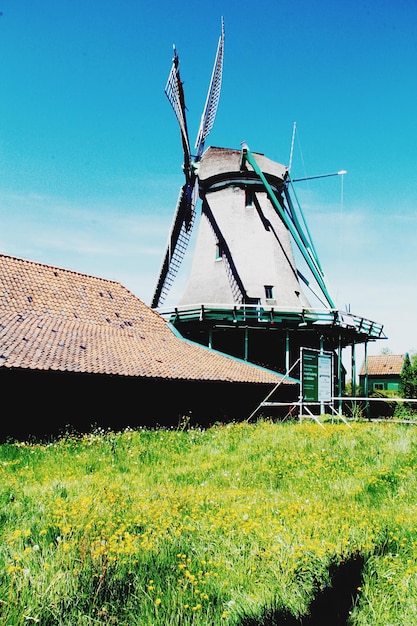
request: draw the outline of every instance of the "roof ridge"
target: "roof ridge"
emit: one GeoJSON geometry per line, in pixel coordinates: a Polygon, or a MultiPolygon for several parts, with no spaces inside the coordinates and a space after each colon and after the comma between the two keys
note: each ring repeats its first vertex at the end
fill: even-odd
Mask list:
{"type": "Polygon", "coordinates": [[[77,270],[70,269],[55,265],[38,261],[32,261],[32,260],[3,253],[0,252],[0,257],[6,259],[17,261],[21,263],[26,263],[34,267],[34,265],[53,270],[58,270],[66,273],[93,279],[99,281],[109,282],[110,283],[119,285],[134,295],[130,290],[125,287],[121,282],[114,279],[100,277],[77,270]]]}
{"type": "Polygon", "coordinates": [[[369,354],[368,359],[373,359],[377,358],[382,359],[389,359],[394,357],[397,358],[403,358],[405,357],[405,353],[399,353],[393,354],[389,353],[391,354],[372,355],[370,355],[369,354]]]}

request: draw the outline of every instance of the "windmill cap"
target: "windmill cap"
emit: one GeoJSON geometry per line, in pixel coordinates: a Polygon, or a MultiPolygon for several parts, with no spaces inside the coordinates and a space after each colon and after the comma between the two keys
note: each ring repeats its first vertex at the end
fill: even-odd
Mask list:
{"type": "MultiPolygon", "coordinates": [[[[200,183],[215,177],[235,174],[242,177],[241,165],[241,151],[226,148],[210,147],[204,152],[200,163],[199,174],[200,183]]],[[[281,184],[284,181],[287,174],[287,167],[271,160],[260,153],[253,153],[254,156],[260,168],[267,176],[277,179],[277,184],[281,184]]],[[[252,173],[252,167],[248,165],[248,173],[252,173]]]]}

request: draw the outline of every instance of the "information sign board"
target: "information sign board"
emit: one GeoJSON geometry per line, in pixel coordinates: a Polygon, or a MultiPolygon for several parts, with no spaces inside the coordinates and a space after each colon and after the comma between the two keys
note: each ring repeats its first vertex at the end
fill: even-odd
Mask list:
{"type": "Polygon", "coordinates": [[[317,351],[303,350],[302,355],[302,398],[303,402],[318,402],[318,355],[317,351]]]}
{"type": "Polygon", "coordinates": [[[311,402],[331,402],[332,396],[332,353],[328,353],[307,349],[302,349],[302,374],[301,378],[302,386],[302,401],[306,403],[311,402]]]}
{"type": "Polygon", "coordinates": [[[332,377],[332,355],[328,353],[323,353],[318,355],[318,401],[321,402],[327,403],[331,402],[332,394],[332,385],[331,381],[332,377]]]}

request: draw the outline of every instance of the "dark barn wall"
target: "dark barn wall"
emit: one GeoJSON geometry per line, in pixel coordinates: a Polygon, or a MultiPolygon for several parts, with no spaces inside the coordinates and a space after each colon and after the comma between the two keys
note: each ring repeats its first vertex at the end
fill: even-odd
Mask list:
{"type": "MultiPolygon", "coordinates": [[[[245,420],[271,390],[273,385],[208,382],[195,382],[172,380],[153,380],[101,375],[92,375],[46,371],[11,369],[2,367],[0,371],[0,381],[3,397],[0,424],[0,441],[9,439],[42,438],[59,435],[67,431],[85,432],[94,427],[109,428],[117,430],[132,427],[177,427],[184,416],[190,417],[190,425],[207,426],[217,421],[245,420]]],[[[295,400],[299,389],[296,385],[279,387],[280,400],[295,400]]]]}

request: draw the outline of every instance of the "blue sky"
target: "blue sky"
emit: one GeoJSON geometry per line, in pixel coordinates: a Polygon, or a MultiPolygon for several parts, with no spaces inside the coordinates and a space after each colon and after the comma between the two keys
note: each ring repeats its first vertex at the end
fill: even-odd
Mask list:
{"type": "MultiPolygon", "coordinates": [[[[0,252],[117,280],[149,305],[155,285],[180,185],[183,181],[181,144],[177,123],[164,92],[175,43],[179,54],[187,104],[190,135],[194,141],[206,95],[223,15],[226,33],[223,84],[216,121],[206,144],[239,149],[242,141],[274,160],[288,165],[293,124],[298,125],[291,173],[294,178],[347,170],[347,175],[301,183],[296,187],[336,306],[383,324],[389,341],[371,344],[370,354],[389,348],[393,353],[417,350],[417,4],[415,0],[353,0],[349,2],[316,0],[280,0],[190,2],[107,0],[0,0],[0,252]]],[[[185,260],[183,271],[167,304],[174,303],[183,286],[189,263],[185,260]]]]}

